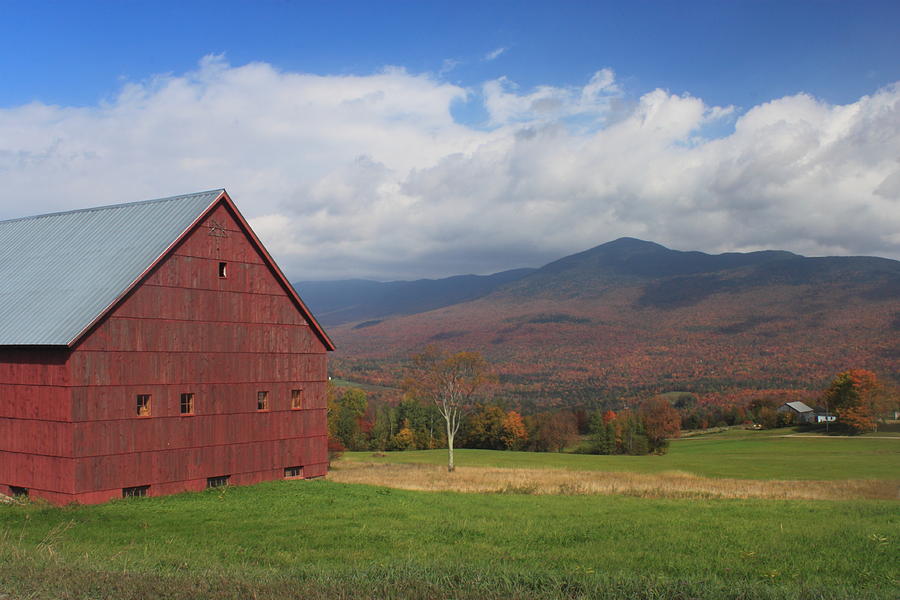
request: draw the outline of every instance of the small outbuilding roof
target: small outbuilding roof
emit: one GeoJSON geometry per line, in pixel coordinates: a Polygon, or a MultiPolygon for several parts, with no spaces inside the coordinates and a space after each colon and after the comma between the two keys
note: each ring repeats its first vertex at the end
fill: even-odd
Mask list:
{"type": "Polygon", "coordinates": [[[804,403],[800,401],[785,402],[785,406],[787,406],[799,413],[813,412],[813,409],[804,403]]]}
{"type": "MultiPolygon", "coordinates": [[[[185,195],[0,221],[0,345],[33,346],[71,346],[94,323],[116,304],[169,249],[220,200],[227,201],[237,214],[240,221],[246,226],[223,189],[218,189],[185,195]]],[[[272,261],[272,267],[312,326],[330,349],[334,346],[272,261]]],[[[271,259],[248,228],[248,232],[267,259],[271,259]]]]}

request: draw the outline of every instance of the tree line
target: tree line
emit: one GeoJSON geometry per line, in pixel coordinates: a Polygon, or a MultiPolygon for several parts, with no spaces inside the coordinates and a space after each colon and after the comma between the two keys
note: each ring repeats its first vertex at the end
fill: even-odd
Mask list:
{"type": "Polygon", "coordinates": [[[502,402],[487,399],[496,388],[497,379],[489,372],[487,363],[479,354],[466,352],[447,354],[432,346],[412,358],[411,366],[404,380],[402,398],[394,402],[379,400],[371,402],[364,391],[353,388],[340,390],[330,385],[328,397],[328,414],[330,449],[337,451],[341,449],[379,451],[448,448],[448,469],[453,470],[453,449],[457,447],[502,450],[561,451],[574,445],[585,435],[590,442],[578,445],[575,451],[593,453],[647,454],[665,452],[668,438],[679,435],[681,417],[664,398],[653,398],[643,403],[637,411],[599,412],[589,418],[584,411],[559,410],[527,415],[503,407],[502,402]]]}
{"type": "Polygon", "coordinates": [[[453,447],[546,452],[570,451],[595,454],[634,454],[665,453],[670,441],[684,429],[751,424],[764,427],[793,425],[791,413],[777,410],[787,402],[798,399],[826,406],[822,410],[838,416],[838,427],[853,434],[874,430],[886,415],[897,408],[897,391],[879,382],[873,372],[856,368],[839,373],[822,394],[791,390],[739,394],[732,403],[710,403],[691,393],[657,395],[617,410],[558,409],[524,415],[497,399],[498,383],[485,360],[478,353],[462,352],[451,355],[432,347],[411,359],[399,399],[372,398],[360,389],[329,387],[328,400],[329,448],[334,451],[353,450],[389,451],[449,448],[448,469],[453,470],[453,447]]]}

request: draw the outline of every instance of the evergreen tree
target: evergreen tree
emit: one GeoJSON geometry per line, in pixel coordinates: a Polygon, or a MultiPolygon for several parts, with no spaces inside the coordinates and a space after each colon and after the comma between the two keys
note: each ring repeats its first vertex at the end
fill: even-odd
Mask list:
{"type": "Polygon", "coordinates": [[[592,454],[599,454],[606,455],[615,454],[617,450],[615,428],[613,424],[615,417],[609,418],[600,411],[596,411],[592,416],[590,421],[589,430],[591,437],[590,449],[592,454]]]}
{"type": "Polygon", "coordinates": [[[603,424],[602,436],[599,441],[598,448],[598,454],[611,455],[617,453],[615,430],[615,428],[611,421],[603,424]]]}

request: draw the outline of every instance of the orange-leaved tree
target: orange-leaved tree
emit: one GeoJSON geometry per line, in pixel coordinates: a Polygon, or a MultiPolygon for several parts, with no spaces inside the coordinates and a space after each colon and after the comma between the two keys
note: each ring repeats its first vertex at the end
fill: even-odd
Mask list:
{"type": "Polygon", "coordinates": [[[822,398],[828,410],[833,410],[837,415],[838,421],[854,433],[877,430],[877,419],[896,406],[896,400],[878,380],[874,372],[864,369],[850,369],[835,376],[822,398]]]}
{"type": "Polygon", "coordinates": [[[451,355],[434,346],[429,346],[423,352],[412,357],[410,370],[404,382],[405,390],[415,398],[435,404],[445,421],[448,445],[448,472],[454,471],[454,439],[459,430],[464,414],[476,403],[477,395],[494,379],[489,372],[486,360],[478,352],[459,352],[451,355]]]}
{"type": "Polygon", "coordinates": [[[503,428],[502,439],[506,448],[510,450],[517,450],[522,448],[528,437],[526,428],[522,416],[516,411],[508,411],[505,416],[503,423],[503,428]]]}

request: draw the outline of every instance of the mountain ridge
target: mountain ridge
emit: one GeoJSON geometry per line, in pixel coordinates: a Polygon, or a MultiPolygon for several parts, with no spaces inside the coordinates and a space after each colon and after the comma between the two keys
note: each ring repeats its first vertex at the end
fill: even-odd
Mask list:
{"type": "Polygon", "coordinates": [[[460,275],[439,279],[422,279],[410,281],[380,282],[362,279],[299,282],[292,285],[301,293],[304,300],[323,325],[337,325],[349,322],[371,320],[401,314],[415,314],[482,297],[501,285],[526,275],[535,269],[526,268],[503,271],[489,275],[460,275]]]}
{"type": "MultiPolygon", "coordinates": [[[[363,279],[327,281],[303,281],[293,284],[322,324],[330,326],[422,313],[499,293],[508,297],[542,295],[570,297],[585,295],[595,296],[622,285],[643,283],[646,287],[640,304],[662,306],[687,302],[713,294],[742,287],[760,287],[779,281],[808,282],[840,276],[851,279],[860,273],[900,273],[900,261],[877,257],[809,257],[782,250],[767,250],[744,253],[732,252],[710,254],[698,251],[673,250],[656,243],[629,237],[623,237],[550,262],[540,267],[507,270],[488,275],[458,275],[445,278],[382,282],[363,279]],[[675,299],[680,288],[682,299],[675,299]]],[[[892,295],[900,292],[900,283],[888,282],[882,290],[870,293],[892,295]]]]}
{"type": "Polygon", "coordinates": [[[807,257],[783,251],[711,254],[670,250],[655,243],[624,239],[602,245],[482,286],[476,296],[417,312],[365,317],[357,307],[358,320],[328,326],[339,348],[333,360],[334,372],[355,380],[394,384],[408,356],[435,342],[450,351],[475,350],[485,355],[498,371],[506,393],[526,406],[590,404],[599,398],[677,390],[701,393],[734,389],[823,388],[835,373],[848,368],[870,368],[887,380],[900,381],[900,261],[876,257],[807,257]]]}

